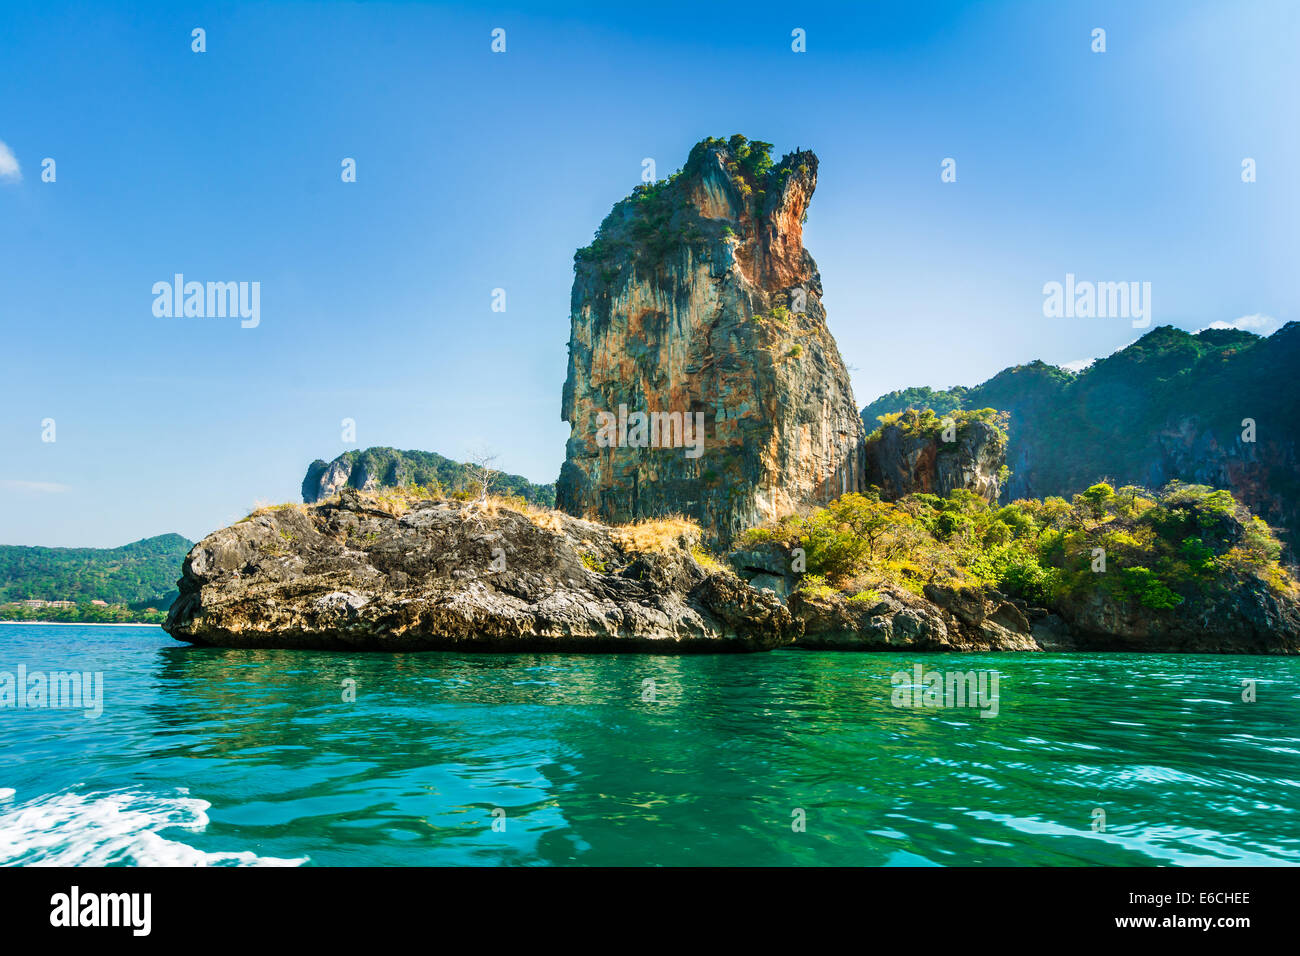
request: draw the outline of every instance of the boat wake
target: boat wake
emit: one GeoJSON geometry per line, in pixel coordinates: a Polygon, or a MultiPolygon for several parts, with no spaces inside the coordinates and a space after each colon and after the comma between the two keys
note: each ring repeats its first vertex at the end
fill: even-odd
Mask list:
{"type": "Polygon", "coordinates": [[[126,789],[103,792],[67,791],[46,795],[24,802],[14,802],[15,791],[0,787],[0,865],[89,866],[127,865],[150,866],[298,866],[308,859],[284,859],[259,856],[252,852],[207,852],[179,840],[161,834],[176,829],[198,833],[208,827],[210,802],[191,797],[183,787],[171,795],[155,794],[126,789]]]}

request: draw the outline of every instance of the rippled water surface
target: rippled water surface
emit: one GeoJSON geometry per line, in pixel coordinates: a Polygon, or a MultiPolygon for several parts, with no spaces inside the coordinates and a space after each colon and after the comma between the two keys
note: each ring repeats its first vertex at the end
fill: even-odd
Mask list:
{"type": "Polygon", "coordinates": [[[400,656],[188,648],[157,629],[0,624],[0,669],[103,671],[104,715],[89,720],[78,711],[0,708],[0,863],[783,865],[1270,864],[1300,861],[1300,659],[1157,655],[889,655],[803,652],[693,657],[411,654],[400,656]],[[891,675],[917,663],[937,670],[998,670],[998,716],[983,719],[975,709],[907,709],[891,706],[891,675]],[[1257,702],[1242,702],[1242,680],[1256,680],[1257,702]],[[347,679],[356,680],[356,702],[342,700],[347,679]]]}

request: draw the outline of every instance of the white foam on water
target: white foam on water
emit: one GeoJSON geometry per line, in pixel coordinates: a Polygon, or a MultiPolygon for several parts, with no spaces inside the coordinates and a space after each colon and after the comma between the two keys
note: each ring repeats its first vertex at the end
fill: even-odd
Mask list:
{"type": "Polygon", "coordinates": [[[967,816],[1001,823],[1023,833],[1037,835],[1084,838],[1123,847],[1175,866],[1273,866],[1296,862],[1297,854],[1292,849],[1271,845],[1253,844],[1244,846],[1230,844],[1219,834],[1212,831],[1174,826],[1148,826],[1135,837],[1112,831],[1093,831],[1042,820],[985,811],[967,811],[967,816]]]}
{"type": "MultiPolygon", "coordinates": [[[[182,788],[170,796],[127,790],[85,793],[74,791],[45,795],[26,802],[0,807],[0,865],[91,866],[119,865],[162,866],[298,866],[308,860],[261,857],[252,852],[207,852],[159,834],[172,827],[201,833],[208,825],[209,802],[189,796],[182,788]]],[[[0,799],[13,798],[14,790],[0,787],[0,799]]]]}

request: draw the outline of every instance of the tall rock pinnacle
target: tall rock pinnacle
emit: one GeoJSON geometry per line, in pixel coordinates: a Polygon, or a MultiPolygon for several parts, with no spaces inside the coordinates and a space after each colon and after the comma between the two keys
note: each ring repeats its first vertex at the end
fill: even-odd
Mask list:
{"type": "Polygon", "coordinates": [[[572,427],[557,488],[557,505],[570,513],[616,522],[679,513],[698,520],[712,539],[725,544],[745,528],[859,488],[862,480],[864,432],[845,367],[827,327],[817,266],[802,244],[802,224],[817,180],[816,155],[800,150],[772,163],[768,144],[734,136],[728,141],[711,138],[695,145],[682,171],[657,184],[640,186],[603,221],[592,244],[575,254],[568,374],[563,393],[562,416],[572,427]]]}

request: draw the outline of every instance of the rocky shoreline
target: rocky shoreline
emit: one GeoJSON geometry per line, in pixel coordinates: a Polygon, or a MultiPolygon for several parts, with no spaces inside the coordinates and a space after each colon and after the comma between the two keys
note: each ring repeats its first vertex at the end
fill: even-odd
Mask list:
{"type": "Polygon", "coordinates": [[[201,540],[185,559],[178,598],[163,627],[178,641],[209,646],[384,651],[719,653],[765,651],[787,646],[816,650],[950,652],[1102,650],[1300,654],[1300,614],[1292,604],[1251,592],[1215,608],[1191,608],[1154,627],[1153,616],[1092,604],[1071,611],[1071,620],[986,589],[927,585],[921,594],[890,585],[861,601],[834,592],[801,589],[780,549],[734,552],[727,567],[699,549],[699,528],[680,518],[615,527],[546,510],[444,499],[408,500],[349,489],[324,504],[267,509],[201,540]]]}
{"type": "Polygon", "coordinates": [[[802,631],[795,645],[810,649],[872,651],[997,651],[1300,654],[1300,605],[1253,580],[1243,580],[1228,594],[1209,595],[1169,611],[1155,613],[1132,602],[1108,601],[1101,592],[1051,608],[1038,607],[988,588],[924,584],[921,595],[892,584],[883,585],[867,600],[851,598],[830,589],[799,590],[799,576],[785,570],[793,564],[788,548],[773,544],[760,548],[732,552],[731,561],[750,584],[788,597],[789,607],[802,631]]]}

